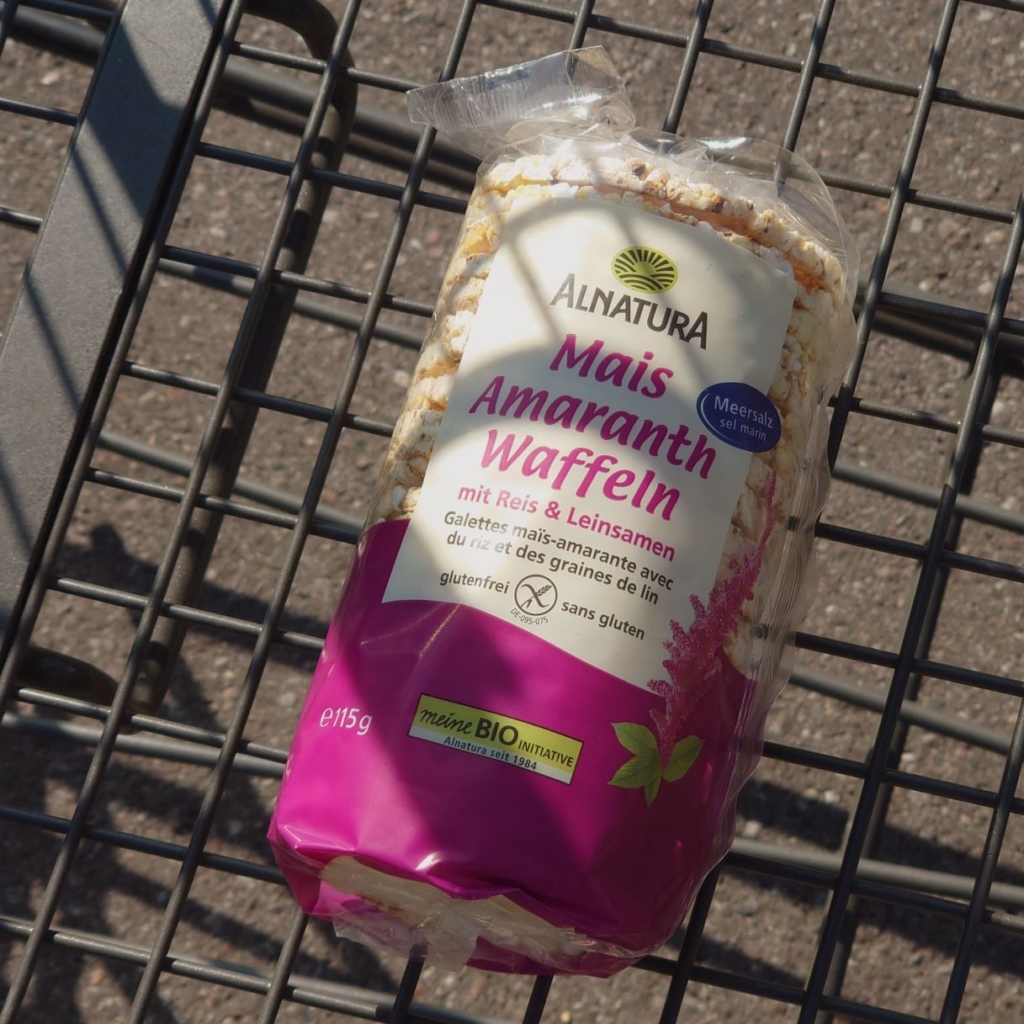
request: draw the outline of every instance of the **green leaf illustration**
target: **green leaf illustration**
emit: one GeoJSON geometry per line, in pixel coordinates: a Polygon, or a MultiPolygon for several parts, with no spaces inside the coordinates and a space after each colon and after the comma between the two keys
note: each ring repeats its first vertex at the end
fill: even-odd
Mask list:
{"type": "Polygon", "coordinates": [[[656,751],[652,753],[636,755],[619,768],[608,784],[622,788],[643,788],[660,782],[661,774],[661,768],[656,751]]]}
{"type": "Polygon", "coordinates": [[[659,791],[661,782],[674,782],[683,777],[692,766],[701,751],[703,742],[698,736],[690,736],[676,743],[672,751],[668,765],[663,768],[656,738],[652,730],[638,723],[621,722],[612,724],[619,742],[634,755],[618,769],[608,784],[622,788],[644,788],[647,807],[651,806],[659,791]]]}
{"type": "Polygon", "coordinates": [[[673,782],[682,778],[692,766],[701,750],[703,742],[698,736],[690,736],[676,743],[672,751],[668,765],[664,768],[663,777],[666,782],[673,782]]]}
{"type": "Polygon", "coordinates": [[[645,785],[645,795],[647,807],[650,807],[659,790],[661,779],[661,772],[645,785]]]}
{"type": "Polygon", "coordinates": [[[640,724],[628,722],[612,723],[619,742],[630,752],[639,756],[653,755],[657,760],[658,752],[657,741],[653,732],[648,728],[640,724]]]}

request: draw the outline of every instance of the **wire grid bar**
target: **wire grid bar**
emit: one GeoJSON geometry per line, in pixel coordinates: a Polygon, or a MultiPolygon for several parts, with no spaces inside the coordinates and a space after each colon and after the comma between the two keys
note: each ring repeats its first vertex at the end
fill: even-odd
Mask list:
{"type": "MultiPolygon", "coordinates": [[[[810,90],[815,80],[841,82],[869,91],[914,98],[920,94],[920,84],[875,74],[853,73],[847,69],[821,62],[818,58],[827,33],[827,20],[821,24],[820,38],[804,61],[784,58],[770,52],[736,47],[702,36],[713,5],[700,3],[693,34],[670,32],[592,14],[586,22],[588,28],[670,45],[694,57],[684,65],[672,110],[663,123],[667,131],[676,128],[698,55],[713,55],[802,76],[786,141],[795,143],[810,90]],[[700,46],[690,47],[691,34],[700,46]]],[[[906,202],[1009,224],[1012,210],[907,188],[906,202]]],[[[931,103],[1024,120],[1024,104],[967,95],[956,90],[936,87],[931,94],[931,103]]],[[[572,25],[578,12],[553,9],[542,4],[510,0],[491,0],[486,6],[572,25]]],[[[239,45],[234,53],[295,70],[323,70],[323,62],[239,45]]],[[[892,188],[888,183],[845,175],[824,174],[826,183],[835,188],[888,198],[892,188]]],[[[287,175],[289,163],[239,151],[230,155],[227,149],[204,143],[198,152],[205,155],[215,154],[287,175]]],[[[356,83],[402,93],[419,82],[352,69],[349,75],[356,83]]],[[[0,99],[0,110],[7,104],[28,115],[71,124],[73,113],[0,99]]],[[[337,174],[328,176],[340,187],[371,189],[398,199],[400,188],[369,180],[361,182],[337,174]]],[[[460,200],[420,192],[420,203],[436,202],[444,208],[459,209],[460,200]]],[[[408,146],[414,144],[413,128],[388,124],[388,129],[408,146]]],[[[456,152],[448,155],[463,167],[472,167],[472,159],[456,152]]],[[[289,91],[310,100],[309,89],[290,84],[289,91]]]]}
{"type": "MultiPolygon", "coordinates": [[[[814,83],[831,81],[914,99],[918,111],[896,183],[832,174],[830,186],[887,200],[887,228],[868,279],[860,321],[861,358],[874,324],[885,311],[906,312],[907,301],[883,289],[905,210],[917,205],[1013,226],[1003,271],[989,313],[921,300],[927,311],[985,331],[972,356],[975,386],[962,418],[945,420],[861,399],[856,394],[859,357],[837,406],[834,446],[842,457],[842,434],[850,418],[866,414],[886,422],[907,422],[956,437],[954,465],[943,489],[916,498],[935,512],[927,543],[905,543],[879,533],[822,526],[821,538],[893,554],[922,565],[915,604],[898,650],[873,649],[803,633],[800,647],[896,672],[896,684],[880,696],[882,715],[874,756],[864,763],[776,743],[766,744],[766,759],[812,764],[820,771],[867,780],[843,855],[815,856],[739,838],[723,867],[816,886],[830,894],[832,906],[809,978],[778,982],[700,965],[703,924],[714,900],[718,871],[703,888],[677,958],[648,957],[635,969],[671,978],[660,1019],[675,1020],[693,982],[799,1008],[801,1022],[833,1013],[864,1021],[921,1022],[932,1019],[844,998],[829,989],[829,973],[846,909],[858,898],[921,907],[960,921],[961,939],[940,1021],[955,1021],[981,926],[1019,934],[1020,887],[989,883],[1009,814],[1024,813],[1021,799],[1014,796],[1021,765],[1022,729],[987,740],[1005,760],[998,792],[892,770],[889,755],[899,722],[914,719],[916,704],[903,693],[912,676],[926,675],[1022,696],[1022,681],[930,659],[921,641],[939,576],[951,567],[1020,581],[1019,565],[946,550],[952,526],[970,513],[969,479],[978,438],[1021,447],[1024,433],[991,428],[982,391],[1001,338],[1024,335],[1024,323],[1003,316],[1022,240],[1020,211],[914,190],[910,180],[933,105],[947,105],[1020,120],[1024,107],[938,87],[942,56],[959,4],[947,3],[928,77],[921,84],[866,74],[819,62],[834,6],[826,1],[816,15],[816,33],[804,60],[714,40],[714,4],[699,3],[691,32],[684,34],[601,16],[586,2],[573,9],[505,0],[465,4],[445,57],[443,75],[455,74],[476,16],[486,8],[567,26],[566,46],[585,44],[587,31],[595,30],[680,49],[684,65],[664,123],[677,126],[700,62],[719,58],[800,76],[785,140],[796,146],[814,83]],[[884,787],[930,792],[995,811],[976,880],[908,868],[860,855],[868,846],[868,822],[884,787]]],[[[202,493],[203,462],[186,467],[184,489],[95,468],[83,457],[78,472],[81,483],[143,495],[178,506],[178,525],[147,595],[55,574],[36,594],[41,602],[44,590],[141,612],[140,638],[159,617],[180,618],[206,628],[246,635],[257,644],[244,681],[248,693],[226,732],[214,732],[131,712],[126,703],[129,664],[112,711],[18,686],[13,698],[28,708],[55,707],[105,724],[74,739],[108,758],[118,748],[164,762],[187,756],[215,769],[195,830],[186,844],[171,844],[86,824],[87,812],[79,816],[80,837],[184,864],[154,945],[130,945],[93,933],[3,916],[0,931],[24,941],[51,944],[137,964],[143,971],[131,1019],[144,1020],[163,972],[264,996],[261,1020],[271,1021],[289,1001],[365,1019],[457,1021],[468,1017],[413,1002],[421,965],[410,963],[393,997],[351,992],[294,974],[306,923],[297,917],[271,973],[232,969],[171,950],[196,869],[201,866],[280,884],[274,869],[203,851],[204,843],[231,772],[279,772],[283,749],[258,750],[243,737],[247,714],[273,644],[315,650],[320,638],[277,626],[307,536],[352,544],[355,523],[326,524],[316,509],[335,445],[346,430],[386,436],[390,424],[354,414],[351,406],[370,341],[383,337],[413,346],[415,334],[377,323],[384,310],[426,318],[430,305],[389,293],[406,232],[417,207],[458,213],[464,200],[421,190],[431,171],[431,132],[413,138],[403,185],[332,171],[304,172],[301,165],[195,140],[194,152],[204,159],[325,184],[338,191],[383,198],[396,204],[385,252],[369,289],[276,268],[281,245],[271,245],[260,265],[172,247],[152,254],[153,270],[220,275],[219,284],[248,298],[275,282],[299,289],[305,303],[318,296],[358,303],[364,312],[347,320],[357,336],[336,402],[330,409],[235,385],[230,377],[216,383],[125,360],[122,375],[214,399],[213,424],[228,397],[326,427],[305,497],[281,513],[274,495],[261,495],[262,508],[202,493]],[[164,603],[160,589],[178,555],[192,509],[207,509],[290,533],[290,551],[260,620],[223,615],[189,604],[164,603]],[[116,735],[121,722],[140,732],[116,735]]],[[[233,54],[322,75],[317,95],[328,96],[361,13],[358,4],[346,8],[330,60],[304,59],[237,43],[233,54]]],[[[67,835],[75,820],[4,806],[0,818],[67,835]]],[[[414,82],[356,68],[348,76],[364,87],[402,92],[414,82]]],[[[74,734],[66,727],[9,711],[4,724],[13,730],[74,734]]],[[[68,124],[66,111],[3,100],[7,113],[68,124]]],[[[542,1021],[552,985],[538,979],[521,1021],[542,1021]]],[[[893,483],[868,470],[859,473],[858,484],[884,492],[893,483]]],[[[6,222],[33,229],[40,222],[33,213],[11,209],[6,222]]],[[[82,5],[40,4],[22,6],[83,16],[82,5]]],[[[957,723],[939,716],[924,726],[956,734],[957,723]]],[[[1013,516],[1000,525],[1020,532],[1013,516]]],[[[102,446],[98,419],[90,432],[102,446]]],[[[107,762],[100,760],[94,778],[102,777],[107,762]]],[[[1016,12],[1015,4],[990,5],[1016,12]]]]}

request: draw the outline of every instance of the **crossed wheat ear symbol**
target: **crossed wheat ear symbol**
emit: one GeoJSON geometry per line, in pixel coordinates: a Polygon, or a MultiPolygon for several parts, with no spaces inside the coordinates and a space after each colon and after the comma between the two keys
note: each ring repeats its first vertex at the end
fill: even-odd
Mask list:
{"type": "Polygon", "coordinates": [[[535,590],[530,584],[524,582],[521,585],[526,589],[530,591],[531,597],[524,603],[529,606],[535,602],[540,602],[542,597],[551,589],[551,585],[547,584],[535,590]]]}

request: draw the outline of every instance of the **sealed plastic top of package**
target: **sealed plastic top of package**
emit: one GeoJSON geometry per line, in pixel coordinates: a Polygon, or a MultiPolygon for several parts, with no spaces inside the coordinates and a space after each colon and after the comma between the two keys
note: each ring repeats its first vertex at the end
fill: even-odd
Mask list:
{"type": "Polygon", "coordinates": [[[626,88],[603,47],[590,47],[556,54],[472,77],[461,78],[413,90],[407,95],[411,121],[433,125],[459,147],[483,159],[515,138],[523,139],[522,126],[533,123],[535,129],[545,122],[576,126],[579,131],[604,129],[627,133],[636,123],[626,88]]]}
{"type": "Polygon", "coordinates": [[[558,53],[514,66],[411,90],[407,97],[411,121],[434,126],[454,144],[481,158],[483,172],[498,159],[517,154],[571,155],[592,183],[600,184],[602,163],[620,164],[629,160],[654,161],[672,176],[715,189],[731,199],[743,201],[793,223],[803,236],[818,243],[834,255],[842,272],[847,305],[852,306],[859,256],[825,185],[815,170],[802,158],[771,143],[743,137],[695,139],[636,127],[636,118],[623,81],[603,47],[590,47],[558,53]]]}

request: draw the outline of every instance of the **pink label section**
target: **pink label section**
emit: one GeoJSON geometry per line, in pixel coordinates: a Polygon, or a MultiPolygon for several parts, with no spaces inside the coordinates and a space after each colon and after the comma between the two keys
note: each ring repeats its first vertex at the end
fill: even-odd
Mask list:
{"type": "MultiPolygon", "coordinates": [[[[502,894],[548,922],[643,954],[666,940],[678,926],[700,881],[731,840],[741,732],[745,765],[759,749],[762,722],[745,722],[753,687],[723,659],[719,683],[697,701],[679,734],[701,739],[700,753],[683,778],[663,782],[649,807],[644,790],[608,784],[633,754],[621,744],[612,723],[635,723],[653,728],[652,713],[664,708],[664,698],[618,679],[495,617],[465,606],[424,601],[381,602],[407,523],[379,523],[363,536],[344,596],[331,625],[298,728],[269,834],[276,858],[306,912],[358,925],[359,914],[373,911],[365,902],[336,892],[316,876],[335,857],[349,855],[384,872],[432,884],[453,897],[473,900],[502,894]],[[492,760],[409,736],[410,726],[423,693],[535,724],[583,741],[577,767],[569,785],[492,760]]],[[[506,971],[552,973],[552,966],[479,943],[471,965],[506,971]]],[[[608,975],[631,961],[594,953],[556,970],[608,975]]]]}

